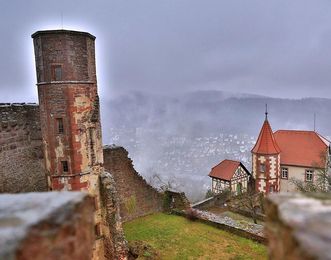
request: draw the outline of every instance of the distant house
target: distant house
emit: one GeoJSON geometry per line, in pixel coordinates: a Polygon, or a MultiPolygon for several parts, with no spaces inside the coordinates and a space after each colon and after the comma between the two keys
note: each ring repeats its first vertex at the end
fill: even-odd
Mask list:
{"type": "Polygon", "coordinates": [[[241,162],[232,160],[224,160],[212,168],[210,174],[209,172],[209,176],[212,180],[212,191],[215,195],[227,189],[231,191],[232,193],[236,194],[240,194],[247,191],[248,185],[250,178],[250,173],[241,162]]]}
{"type": "Polygon", "coordinates": [[[273,132],[269,123],[266,112],[265,120],[255,145],[252,150],[252,173],[255,180],[255,191],[266,193],[296,191],[295,185],[291,182],[291,178],[307,182],[312,182],[316,181],[317,173],[320,170],[328,170],[330,151],[330,142],[315,131],[281,130],[273,132]]]}

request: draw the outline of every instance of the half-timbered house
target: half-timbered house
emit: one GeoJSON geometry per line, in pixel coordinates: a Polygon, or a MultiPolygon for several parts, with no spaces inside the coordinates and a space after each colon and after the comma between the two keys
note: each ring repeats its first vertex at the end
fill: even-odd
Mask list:
{"type": "Polygon", "coordinates": [[[247,191],[249,183],[250,177],[250,173],[241,162],[232,160],[228,160],[226,159],[221,162],[212,168],[210,174],[209,172],[209,176],[212,180],[212,192],[215,194],[221,193],[225,190],[229,190],[233,193],[237,195],[247,191]]]}

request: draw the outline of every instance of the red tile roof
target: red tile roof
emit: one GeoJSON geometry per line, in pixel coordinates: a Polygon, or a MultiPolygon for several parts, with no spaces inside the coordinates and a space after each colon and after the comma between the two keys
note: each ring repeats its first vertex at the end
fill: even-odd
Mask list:
{"type": "Polygon", "coordinates": [[[217,165],[212,168],[210,173],[209,174],[210,177],[212,177],[225,180],[230,181],[233,176],[234,175],[237,168],[239,167],[240,163],[239,161],[229,160],[225,159],[227,160],[224,160],[217,165]]]}
{"type": "Polygon", "coordinates": [[[329,141],[317,133],[313,131],[284,130],[279,130],[274,133],[275,139],[281,151],[280,158],[280,163],[286,165],[290,165],[310,167],[316,167],[325,168],[325,163],[321,158],[322,155],[326,156],[327,147],[329,146],[329,141]]]}
{"type": "Polygon", "coordinates": [[[280,153],[280,149],[275,139],[270,125],[267,119],[264,122],[257,141],[255,145],[252,150],[253,153],[266,154],[276,154],[280,153]]]}

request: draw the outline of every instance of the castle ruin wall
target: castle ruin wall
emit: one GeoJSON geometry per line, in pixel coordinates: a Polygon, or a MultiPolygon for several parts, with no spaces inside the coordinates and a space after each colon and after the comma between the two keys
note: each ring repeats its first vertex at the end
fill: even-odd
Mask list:
{"type": "Polygon", "coordinates": [[[16,103],[12,104],[6,103],[0,105],[0,193],[14,193],[40,191],[47,191],[47,184],[43,161],[42,140],[40,126],[39,107],[35,104],[16,103]]]}
{"type": "Polygon", "coordinates": [[[146,215],[156,212],[160,212],[163,208],[163,195],[150,185],[146,181],[134,168],[132,161],[128,156],[128,152],[123,147],[111,146],[105,146],[103,151],[104,157],[104,168],[111,173],[115,181],[117,191],[118,191],[120,202],[120,212],[123,221],[127,221],[146,215]]]}

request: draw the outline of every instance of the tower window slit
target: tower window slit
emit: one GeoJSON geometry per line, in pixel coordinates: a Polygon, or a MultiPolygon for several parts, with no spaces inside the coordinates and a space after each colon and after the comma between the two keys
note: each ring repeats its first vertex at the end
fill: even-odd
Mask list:
{"type": "Polygon", "coordinates": [[[61,81],[62,79],[62,66],[60,65],[53,65],[52,68],[52,80],[57,81],[61,81]]]}
{"type": "Polygon", "coordinates": [[[64,132],[64,127],[63,120],[62,118],[58,118],[56,119],[57,123],[57,131],[59,134],[63,134],[64,132]]]}
{"type": "Polygon", "coordinates": [[[93,128],[89,128],[89,138],[90,136],[89,141],[90,148],[91,162],[93,166],[96,160],[96,158],[94,148],[94,139],[93,130],[94,130],[93,128]]]}
{"type": "Polygon", "coordinates": [[[69,168],[68,163],[67,161],[61,161],[62,167],[62,171],[65,172],[69,172],[69,168]]]}

